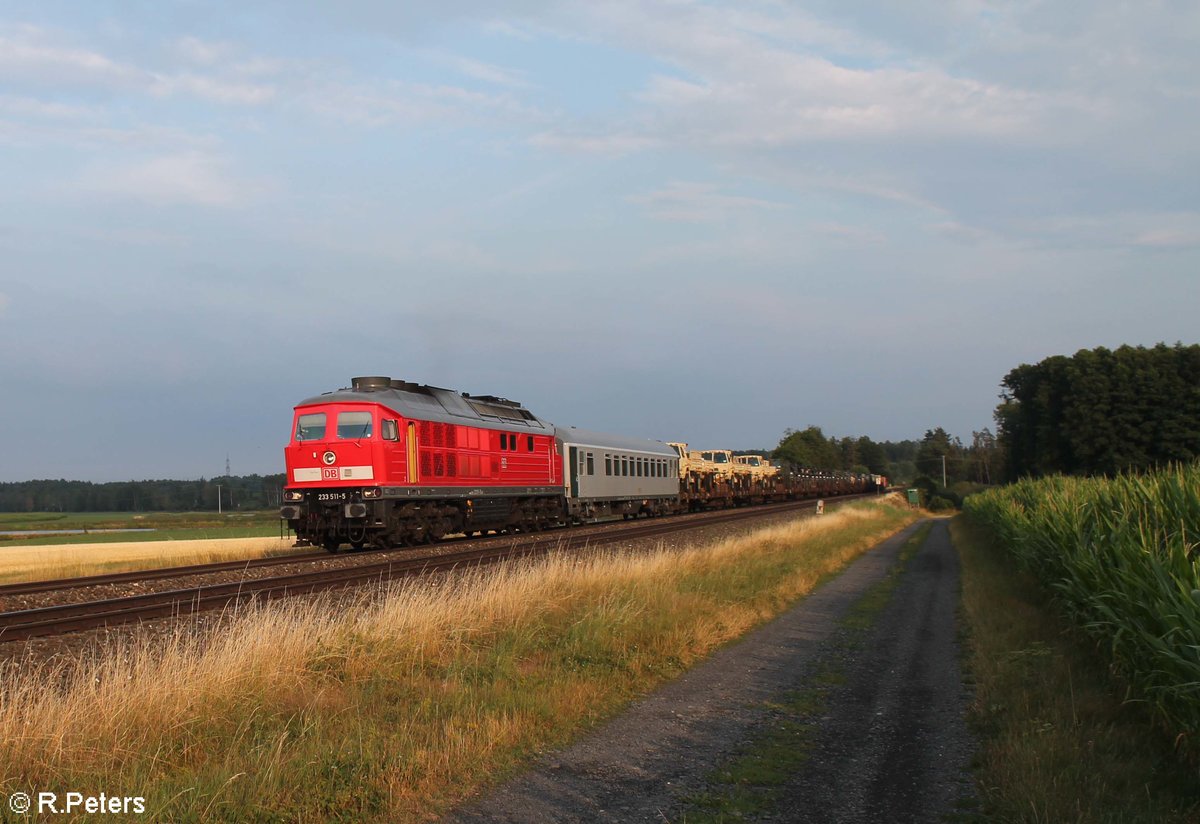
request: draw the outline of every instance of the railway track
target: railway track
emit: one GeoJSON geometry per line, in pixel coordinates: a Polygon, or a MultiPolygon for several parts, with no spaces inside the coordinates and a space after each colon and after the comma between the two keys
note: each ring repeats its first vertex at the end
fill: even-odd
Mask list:
{"type": "MultiPolygon", "coordinates": [[[[640,526],[581,535],[562,532],[551,536],[523,537],[518,543],[470,549],[435,556],[405,559],[393,557],[338,569],[322,569],[225,583],[203,584],[185,588],[0,613],[0,643],[209,611],[252,599],[270,600],[495,563],[545,554],[556,549],[578,549],[654,537],[790,511],[815,508],[815,500],[699,514],[685,519],[655,520],[640,526]]],[[[330,557],[326,552],[231,563],[211,564],[47,582],[39,589],[26,589],[22,592],[51,591],[55,589],[242,569],[330,557]]],[[[0,594],[12,594],[11,587],[32,586],[19,584],[0,588],[0,594]]],[[[836,499],[843,502],[864,496],[858,495],[836,499]]]]}

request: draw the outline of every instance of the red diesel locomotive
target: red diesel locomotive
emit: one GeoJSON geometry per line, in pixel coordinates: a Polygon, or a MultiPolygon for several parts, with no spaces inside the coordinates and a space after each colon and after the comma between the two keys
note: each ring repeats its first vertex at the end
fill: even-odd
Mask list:
{"type": "Polygon", "coordinates": [[[536,529],[561,520],[562,466],[551,424],[541,420],[515,402],[492,396],[476,396],[379,377],[359,377],[352,380],[352,387],[304,400],[295,407],[293,438],[284,450],[288,476],[282,512],[300,539],[334,550],[344,542],[358,548],[366,544],[397,545],[426,542],[450,533],[519,527],[536,529]]]}

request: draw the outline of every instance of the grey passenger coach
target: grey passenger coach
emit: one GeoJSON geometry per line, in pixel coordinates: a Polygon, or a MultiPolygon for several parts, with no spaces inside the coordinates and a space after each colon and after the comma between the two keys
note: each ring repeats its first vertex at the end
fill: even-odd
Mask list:
{"type": "Polygon", "coordinates": [[[657,515],[677,511],[680,487],[678,456],[674,449],[661,442],[595,432],[569,427],[556,427],[555,434],[564,463],[564,483],[569,517],[577,520],[613,515],[635,517],[640,514],[657,515]]]}

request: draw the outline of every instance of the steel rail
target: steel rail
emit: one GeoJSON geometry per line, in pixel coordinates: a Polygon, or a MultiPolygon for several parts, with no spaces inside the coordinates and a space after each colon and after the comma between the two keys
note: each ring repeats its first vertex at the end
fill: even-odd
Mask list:
{"type": "MultiPolygon", "coordinates": [[[[654,521],[638,527],[582,535],[566,533],[508,544],[420,558],[395,559],[334,569],[325,569],[226,583],[208,584],[179,589],[0,613],[0,642],[8,642],[224,608],[237,602],[258,598],[269,600],[287,596],[309,594],[361,584],[488,564],[547,553],[556,549],[575,549],[656,537],[736,521],[763,517],[780,512],[815,508],[815,500],[762,507],[716,511],[685,520],[654,521]]],[[[838,501],[852,500],[862,495],[842,496],[838,501]]]]}
{"type": "MultiPolygon", "coordinates": [[[[379,552],[400,552],[414,548],[401,546],[385,548],[373,548],[333,554],[323,550],[315,552],[170,567],[35,581],[0,584],[0,598],[9,596],[35,594],[87,587],[174,578],[187,576],[253,569],[337,558],[359,557],[379,552]]],[[[712,512],[684,513],[671,517],[699,517],[712,512]]],[[[481,536],[480,540],[502,538],[506,535],[481,536]]],[[[455,537],[448,541],[469,540],[464,537],[455,537]]],[[[765,506],[779,506],[787,504],[769,504],[765,506]]],[[[627,523],[621,521],[609,523],[627,523]]],[[[604,526],[605,524],[587,524],[604,526]]],[[[844,499],[849,496],[839,496],[844,499]]]]}

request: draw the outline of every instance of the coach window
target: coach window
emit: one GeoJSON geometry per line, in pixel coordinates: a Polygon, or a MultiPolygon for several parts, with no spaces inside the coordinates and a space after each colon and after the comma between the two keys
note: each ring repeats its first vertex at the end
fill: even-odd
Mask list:
{"type": "Polygon", "coordinates": [[[594,469],[594,462],[593,453],[588,452],[586,457],[587,469],[587,475],[591,476],[595,474],[594,469]]]}
{"type": "Polygon", "coordinates": [[[605,476],[612,476],[612,459],[611,455],[605,454],[605,476]]]}
{"type": "Polygon", "coordinates": [[[337,423],[337,435],[339,439],[359,439],[370,438],[372,433],[372,413],[364,412],[342,412],[338,414],[337,423]]]}
{"type": "Polygon", "coordinates": [[[628,465],[626,456],[621,456],[620,461],[621,465],[621,469],[620,476],[628,476],[628,465]]]}
{"type": "Polygon", "coordinates": [[[326,413],[311,413],[298,416],[297,428],[295,437],[297,441],[316,440],[324,439],[326,430],[326,413]]]}

